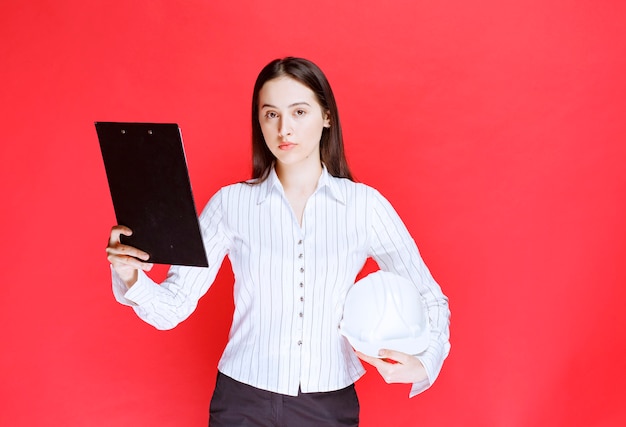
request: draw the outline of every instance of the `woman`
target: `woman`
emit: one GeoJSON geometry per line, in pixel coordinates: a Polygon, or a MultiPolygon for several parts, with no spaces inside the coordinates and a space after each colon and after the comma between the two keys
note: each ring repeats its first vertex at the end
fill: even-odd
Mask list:
{"type": "Polygon", "coordinates": [[[252,107],[253,153],[253,180],[224,187],[209,202],[199,217],[210,268],[173,266],[160,287],[142,272],[151,269],[146,252],[120,244],[120,234],[131,235],[131,230],[122,226],[113,227],[107,251],[112,267],[114,292],[118,301],[131,306],[142,319],[160,329],[170,329],[190,315],[215,278],[224,257],[229,256],[235,277],[234,291],[235,309],[228,342],[218,366],[218,376],[211,404],[210,426],[358,426],[359,406],[353,383],[365,372],[358,357],[375,366],[387,382],[412,382],[411,397],[431,386],[449,350],[449,313],[447,300],[422,261],[415,243],[389,202],[371,187],[353,182],[344,154],[341,126],[333,93],[323,73],[314,63],[297,57],[271,61],[259,74],[254,88],[252,107]],[[373,257],[382,269],[404,276],[414,283],[428,308],[432,336],[428,349],[417,356],[381,349],[380,359],[355,353],[338,331],[345,296],[368,257],[373,257]]]}

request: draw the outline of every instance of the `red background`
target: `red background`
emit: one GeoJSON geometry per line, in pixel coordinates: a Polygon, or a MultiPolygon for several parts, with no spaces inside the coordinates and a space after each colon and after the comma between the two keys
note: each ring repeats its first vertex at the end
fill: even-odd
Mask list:
{"type": "Polygon", "coordinates": [[[492,0],[256,2],[174,1],[4,1],[0,18],[1,181],[2,207],[0,330],[0,426],[205,426],[218,358],[225,343],[232,309],[232,274],[227,264],[193,316],[171,332],[155,331],[113,300],[104,248],[114,216],[93,123],[98,120],[179,122],[183,131],[196,202],[200,208],[220,186],[249,177],[249,109],[253,81],[261,67],[275,57],[294,55],[311,58],[325,70],[337,94],[351,165],[358,179],[377,188],[391,200],[414,236],[429,267],[450,298],[452,313],[452,351],[434,388],[409,401],[407,385],[386,385],[372,369],[358,384],[362,408],[362,426],[620,426],[626,424],[625,350],[626,160],[626,4],[620,1],[536,0],[505,2],[492,0]]]}

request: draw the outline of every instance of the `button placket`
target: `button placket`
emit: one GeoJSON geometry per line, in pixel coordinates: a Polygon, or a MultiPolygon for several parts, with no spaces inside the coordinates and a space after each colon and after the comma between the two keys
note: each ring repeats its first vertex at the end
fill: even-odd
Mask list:
{"type": "Polygon", "coordinates": [[[296,295],[297,300],[296,304],[298,315],[298,327],[300,338],[297,342],[297,346],[301,346],[303,342],[302,339],[303,328],[304,310],[304,271],[305,273],[304,264],[304,259],[303,240],[299,239],[297,243],[297,259],[299,262],[295,265],[299,265],[298,269],[300,274],[296,295]]]}

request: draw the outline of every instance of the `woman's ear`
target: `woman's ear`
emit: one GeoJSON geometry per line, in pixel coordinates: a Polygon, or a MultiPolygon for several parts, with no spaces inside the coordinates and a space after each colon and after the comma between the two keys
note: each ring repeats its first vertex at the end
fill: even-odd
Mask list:
{"type": "Polygon", "coordinates": [[[326,128],[330,128],[331,127],[330,116],[329,112],[327,110],[324,114],[324,122],[323,126],[326,128]]]}

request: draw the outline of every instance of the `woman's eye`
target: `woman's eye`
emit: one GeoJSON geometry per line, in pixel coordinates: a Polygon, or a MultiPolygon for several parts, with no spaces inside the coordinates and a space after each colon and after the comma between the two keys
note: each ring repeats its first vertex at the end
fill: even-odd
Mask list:
{"type": "Polygon", "coordinates": [[[295,113],[296,116],[302,116],[306,114],[306,111],[304,110],[298,109],[300,110],[296,110],[295,113]]]}
{"type": "Polygon", "coordinates": [[[269,119],[272,119],[277,117],[277,114],[275,112],[269,111],[265,113],[265,117],[269,119]]]}

